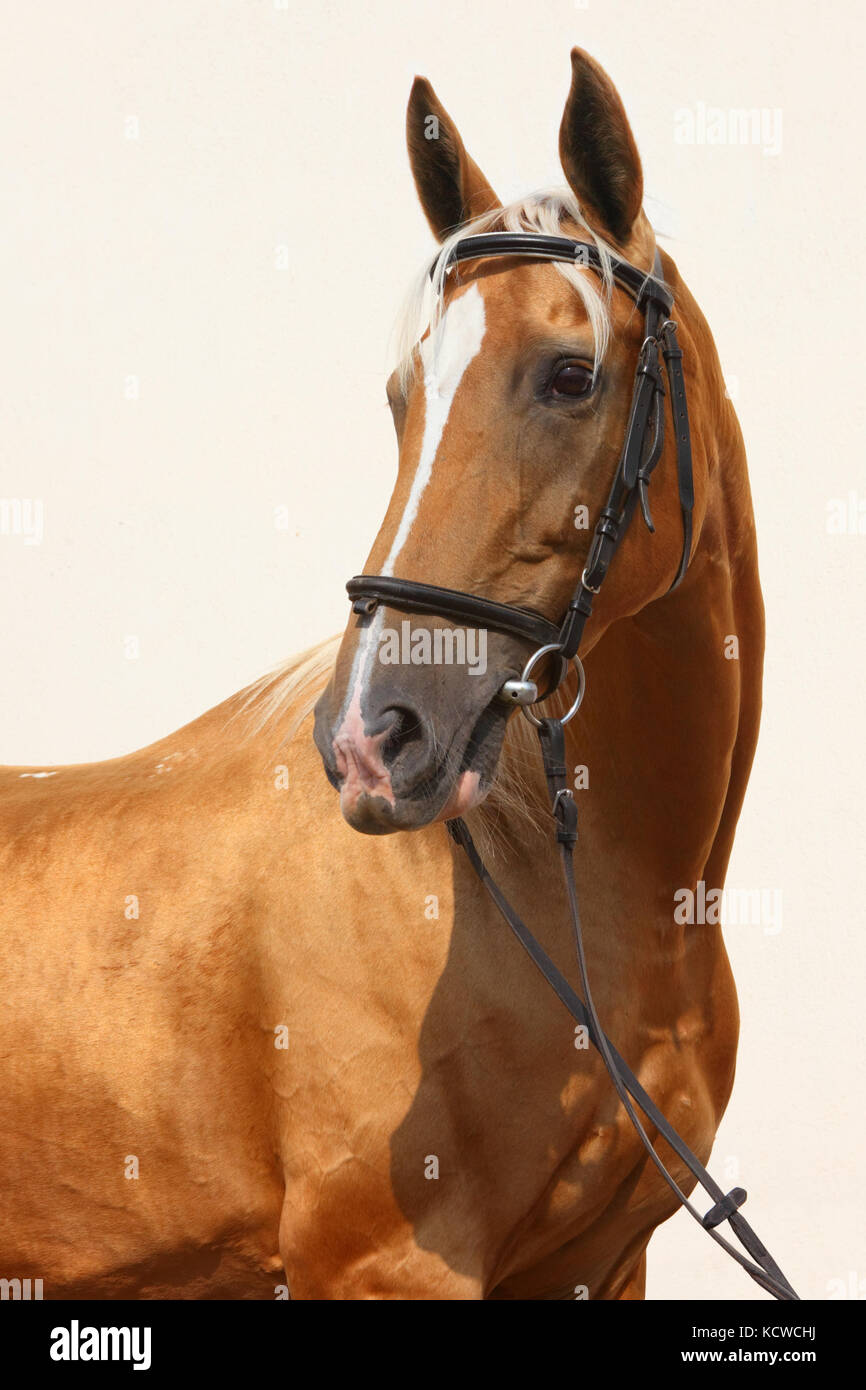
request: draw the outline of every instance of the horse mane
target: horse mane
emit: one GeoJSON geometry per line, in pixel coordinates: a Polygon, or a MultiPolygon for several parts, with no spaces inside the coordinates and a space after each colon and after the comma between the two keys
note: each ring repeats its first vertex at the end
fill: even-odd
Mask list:
{"type": "Polygon", "coordinates": [[[569,189],[548,189],[535,192],[505,206],[488,211],[464,223],[441,244],[433,261],[425,266],[411,286],[397,320],[393,333],[399,385],[404,397],[408,394],[416,369],[416,347],[427,330],[434,330],[444,311],[447,265],[453,249],[468,236],[489,231],[527,231],[555,235],[576,229],[580,237],[595,244],[601,259],[604,294],[599,294],[597,274],[564,262],[551,262],[551,266],[571,284],[583,302],[594,338],[596,369],[603,360],[610,336],[609,302],[613,284],[610,262],[611,249],[586,222],[577,200],[569,189]]]}
{"type": "Polygon", "coordinates": [[[231,719],[246,716],[247,736],[253,737],[263,733],[268,726],[278,721],[281,726],[280,743],[290,743],[313,709],[333,670],[342,635],[335,635],[291,657],[241,691],[238,697],[239,704],[231,719]]]}

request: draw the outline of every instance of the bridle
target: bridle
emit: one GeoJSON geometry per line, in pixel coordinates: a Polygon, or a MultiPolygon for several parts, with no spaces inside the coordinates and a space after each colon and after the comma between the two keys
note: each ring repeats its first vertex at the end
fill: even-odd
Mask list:
{"type": "Polygon", "coordinates": [[[649,1157],[685,1209],[765,1290],[781,1301],[799,1300],[797,1294],[739,1210],[747,1196],[742,1187],[725,1194],[662,1114],[601,1029],[588,981],[572,855],[577,839],[577,806],[567,782],[564,727],[580,706],[585,690],[585,673],[578,653],[585,626],[612,561],[638,505],[648,530],[654,531],[648,496],[649,481],[663,451],[665,423],[663,358],[666,370],[676,448],[677,481],[684,541],[678,569],[668,592],[678,587],[687,570],[691,552],[694,491],[687,397],[676,324],[670,317],[675,301],[664,280],[658,249],[651,275],[588,242],[537,233],[494,232],[464,237],[451,251],[446,268],[468,259],[521,256],[570,263],[604,273],[605,269],[644,313],[644,330],[622,450],[605,505],[601,508],[579,583],[560,623],[553,623],[532,609],[501,603],[461,591],[388,576],[357,575],[346,584],[355,614],[371,616],[380,604],[404,612],[431,615],[512,636],[536,645],[518,680],[505,681],[498,697],[521,707],[538,732],[567,893],[583,995],[580,999],[502,894],[484,866],[463,819],[450,820],[446,825],[515,936],[601,1055],[615,1089],[649,1157]],[[560,684],[571,661],[578,672],[577,693],[569,710],[559,718],[538,718],[529,707],[538,701],[538,687],[529,677],[545,655],[561,658],[558,677],[542,697],[546,699],[560,684]],[[702,1217],[661,1160],[634,1107],[632,1099],[713,1200],[713,1206],[702,1217]],[[751,1259],[747,1258],[716,1230],[725,1220],[751,1259]]]}

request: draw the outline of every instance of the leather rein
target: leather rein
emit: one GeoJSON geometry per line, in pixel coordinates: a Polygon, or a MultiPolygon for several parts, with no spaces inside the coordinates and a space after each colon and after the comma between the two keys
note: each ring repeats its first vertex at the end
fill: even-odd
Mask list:
{"type": "Polygon", "coordinates": [[[682,555],[669,592],[681,584],[691,555],[694,494],[688,407],[676,324],[670,317],[675,299],[664,281],[658,249],[651,275],[587,242],[537,233],[496,232],[467,236],[453,248],[446,269],[465,259],[520,256],[570,263],[604,274],[606,270],[644,313],[644,328],[624,442],[608,497],[599,514],[584,570],[563,618],[556,624],[531,609],[504,604],[463,592],[389,576],[356,575],[346,586],[355,613],[370,617],[379,604],[401,611],[437,616],[519,638],[537,646],[518,680],[505,681],[499,698],[519,706],[537,729],[566,889],[583,999],[576,994],[491,878],[462,819],[448,820],[447,828],[523,949],[599,1052],[619,1098],[647,1154],[682,1206],[765,1291],[782,1301],[798,1301],[798,1295],[739,1210],[748,1195],[738,1186],[725,1194],[661,1112],[602,1030],[589,985],[572,857],[577,839],[577,806],[567,780],[564,726],[581,706],[586,678],[578,653],[584,628],[611,562],[639,504],[647,529],[654,531],[648,496],[649,481],[663,451],[665,423],[663,360],[665,365],[676,448],[677,482],[683,529],[682,555]],[[578,671],[578,690],[571,708],[560,718],[538,718],[529,707],[538,701],[538,688],[529,676],[546,654],[561,657],[559,677],[543,698],[554,692],[572,660],[578,671]],[[702,1216],[664,1164],[637,1113],[639,1109],[711,1198],[714,1205],[702,1216]],[[717,1230],[726,1220],[746,1255],[717,1230]]]}

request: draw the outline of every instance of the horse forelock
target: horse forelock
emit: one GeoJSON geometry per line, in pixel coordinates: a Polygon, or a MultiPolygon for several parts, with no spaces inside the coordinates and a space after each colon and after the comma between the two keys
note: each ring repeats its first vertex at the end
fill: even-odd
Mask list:
{"type": "Polygon", "coordinates": [[[528,195],[505,206],[491,210],[463,224],[441,243],[433,264],[424,267],[409,290],[394,328],[396,365],[401,392],[406,396],[415,378],[418,365],[417,347],[425,333],[436,328],[444,311],[448,261],[455,247],[468,236],[490,231],[533,232],[556,236],[570,230],[596,246],[602,261],[604,294],[599,292],[597,273],[559,261],[550,266],[575,289],[585,307],[594,339],[596,369],[605,357],[610,335],[609,301],[613,283],[609,258],[613,251],[588,224],[574,195],[567,189],[549,189],[528,195]]]}

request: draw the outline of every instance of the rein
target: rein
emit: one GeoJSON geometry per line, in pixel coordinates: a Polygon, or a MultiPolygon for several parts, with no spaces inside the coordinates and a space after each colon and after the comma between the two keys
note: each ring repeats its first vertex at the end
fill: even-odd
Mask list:
{"type": "Polygon", "coordinates": [[[614,280],[644,312],[644,330],[623,446],[607,500],[599,513],[584,570],[563,618],[556,624],[530,609],[501,603],[459,591],[389,576],[357,575],[346,584],[354,613],[370,617],[380,603],[399,611],[421,613],[489,629],[537,644],[519,679],[506,681],[498,697],[520,706],[538,732],[567,897],[583,996],[582,1001],[508,902],[488,872],[462,819],[448,820],[447,828],[515,936],[565,1007],[583,1027],[600,1054],[618,1096],[649,1157],[682,1206],[761,1287],[780,1301],[799,1301],[795,1291],[739,1210],[748,1195],[739,1186],[725,1194],[658,1108],[603,1031],[593,1001],[587,971],[573,861],[577,838],[577,806],[567,780],[564,727],[581,706],[586,676],[578,654],[584,628],[612,560],[639,504],[646,528],[654,531],[648,496],[650,477],[662,454],[665,428],[664,385],[660,361],[664,360],[675,437],[678,492],[683,526],[683,551],[669,593],[681,583],[690,562],[694,497],[690,430],[682,357],[672,318],[674,298],[664,281],[658,249],[651,275],[612,255],[603,260],[595,244],[534,233],[495,233],[467,236],[452,249],[447,268],[463,260],[495,256],[520,256],[567,262],[602,272],[607,263],[614,280]],[[541,657],[556,654],[561,660],[559,678],[543,698],[549,697],[561,682],[571,660],[578,670],[578,690],[571,708],[561,718],[537,718],[529,708],[538,701],[537,685],[529,678],[541,657]],[[660,1158],[632,1100],[714,1202],[702,1217],[660,1158]],[[743,1254],[717,1230],[725,1220],[747,1254],[743,1254]]]}

